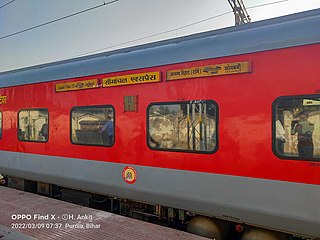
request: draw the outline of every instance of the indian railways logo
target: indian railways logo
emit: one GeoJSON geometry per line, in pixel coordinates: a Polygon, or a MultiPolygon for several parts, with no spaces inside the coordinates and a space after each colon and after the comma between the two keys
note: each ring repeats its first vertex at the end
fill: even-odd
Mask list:
{"type": "Polygon", "coordinates": [[[124,168],[122,172],[122,177],[126,183],[131,184],[135,183],[137,176],[136,170],[132,167],[130,166],[128,166],[124,168]]]}

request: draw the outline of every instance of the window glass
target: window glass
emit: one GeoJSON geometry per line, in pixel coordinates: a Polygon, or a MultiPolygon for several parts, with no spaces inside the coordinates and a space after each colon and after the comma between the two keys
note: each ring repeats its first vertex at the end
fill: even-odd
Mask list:
{"type": "Polygon", "coordinates": [[[92,107],[78,107],[74,108],[71,112],[71,141],[75,144],[94,145],[109,146],[113,145],[114,141],[114,109],[109,106],[96,106],[92,107]]]}
{"type": "Polygon", "coordinates": [[[160,149],[174,151],[210,152],[213,152],[217,146],[217,109],[216,104],[212,101],[195,101],[172,103],[167,103],[151,104],[148,109],[148,144],[151,149],[160,149]]]}
{"type": "Polygon", "coordinates": [[[278,156],[286,158],[292,158],[320,160],[320,97],[291,97],[287,98],[281,98],[276,101],[274,105],[274,124],[273,122],[274,129],[273,133],[274,139],[274,144],[273,148],[278,156]]]}
{"type": "Polygon", "coordinates": [[[18,114],[18,139],[21,141],[31,141],[44,142],[48,141],[48,111],[45,109],[28,109],[24,110],[21,110],[18,114]]]}

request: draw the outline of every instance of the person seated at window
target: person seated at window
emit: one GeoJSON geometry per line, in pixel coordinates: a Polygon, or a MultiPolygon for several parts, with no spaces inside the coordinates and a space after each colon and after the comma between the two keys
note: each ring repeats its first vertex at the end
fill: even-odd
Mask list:
{"type": "Polygon", "coordinates": [[[1,185],[5,184],[5,180],[2,174],[0,172],[0,185],[1,185]]]}
{"type": "Polygon", "coordinates": [[[292,124],[291,135],[296,135],[294,134],[298,133],[298,142],[297,146],[298,148],[298,152],[300,157],[311,158],[313,157],[313,152],[314,148],[312,136],[314,129],[314,124],[310,122],[307,120],[308,116],[308,112],[302,112],[298,115],[299,119],[298,121],[293,121],[292,124]]]}
{"type": "Polygon", "coordinates": [[[113,131],[114,133],[113,127],[113,123],[111,119],[108,115],[107,120],[104,125],[100,130],[99,133],[101,134],[104,146],[105,145],[111,145],[113,142],[113,131]]]}
{"type": "Polygon", "coordinates": [[[47,119],[45,119],[45,122],[42,126],[40,131],[39,132],[39,136],[43,138],[45,142],[48,138],[48,126],[47,119]]]}
{"type": "Polygon", "coordinates": [[[282,123],[279,119],[279,114],[277,114],[276,117],[276,132],[277,148],[278,153],[283,154],[284,152],[284,143],[286,142],[285,135],[285,131],[282,123]]]}
{"type": "Polygon", "coordinates": [[[19,129],[18,132],[18,136],[19,140],[26,140],[27,139],[26,135],[26,131],[22,131],[22,129],[19,129]]]}

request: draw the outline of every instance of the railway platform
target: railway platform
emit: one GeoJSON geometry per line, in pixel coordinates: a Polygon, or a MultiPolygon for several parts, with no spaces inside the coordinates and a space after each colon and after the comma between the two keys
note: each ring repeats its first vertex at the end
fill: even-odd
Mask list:
{"type": "Polygon", "coordinates": [[[9,188],[0,186],[0,240],[8,240],[57,239],[73,240],[76,239],[130,239],[145,240],[149,239],[164,240],[175,240],[179,239],[190,240],[204,240],[205,238],[177,230],[164,227],[102,211],[38,195],[9,188]]]}

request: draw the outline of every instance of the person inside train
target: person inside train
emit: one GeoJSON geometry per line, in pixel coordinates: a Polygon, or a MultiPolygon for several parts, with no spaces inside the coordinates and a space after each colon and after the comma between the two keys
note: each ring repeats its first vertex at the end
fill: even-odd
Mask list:
{"type": "Polygon", "coordinates": [[[113,132],[114,134],[113,126],[113,122],[110,116],[108,116],[106,120],[107,120],[104,125],[99,131],[102,137],[103,144],[106,145],[111,145],[113,142],[113,132]]]}
{"type": "Polygon", "coordinates": [[[45,142],[48,138],[48,126],[47,119],[45,119],[45,122],[42,126],[40,131],[39,132],[39,136],[43,138],[43,139],[45,142]]]}
{"type": "Polygon", "coordinates": [[[281,154],[285,153],[284,152],[284,143],[286,142],[285,135],[285,130],[282,123],[281,122],[279,118],[279,113],[277,113],[276,118],[276,136],[277,152],[281,154]]]}
{"type": "Polygon", "coordinates": [[[153,137],[149,135],[149,143],[151,147],[155,148],[159,148],[160,146],[160,144],[156,141],[155,141],[153,137]]]}
{"type": "Polygon", "coordinates": [[[26,131],[24,131],[21,129],[19,129],[18,132],[18,136],[19,140],[26,140],[27,139],[26,135],[26,131]]]}
{"type": "Polygon", "coordinates": [[[4,185],[5,184],[5,180],[2,174],[0,172],[0,185],[4,185]]]}
{"type": "Polygon", "coordinates": [[[297,146],[298,148],[298,152],[300,157],[311,158],[313,157],[313,152],[314,148],[312,136],[314,129],[314,124],[308,121],[308,113],[304,111],[305,112],[301,112],[298,116],[299,120],[297,121],[292,121],[291,135],[296,135],[294,134],[298,133],[298,142],[297,146]]]}

